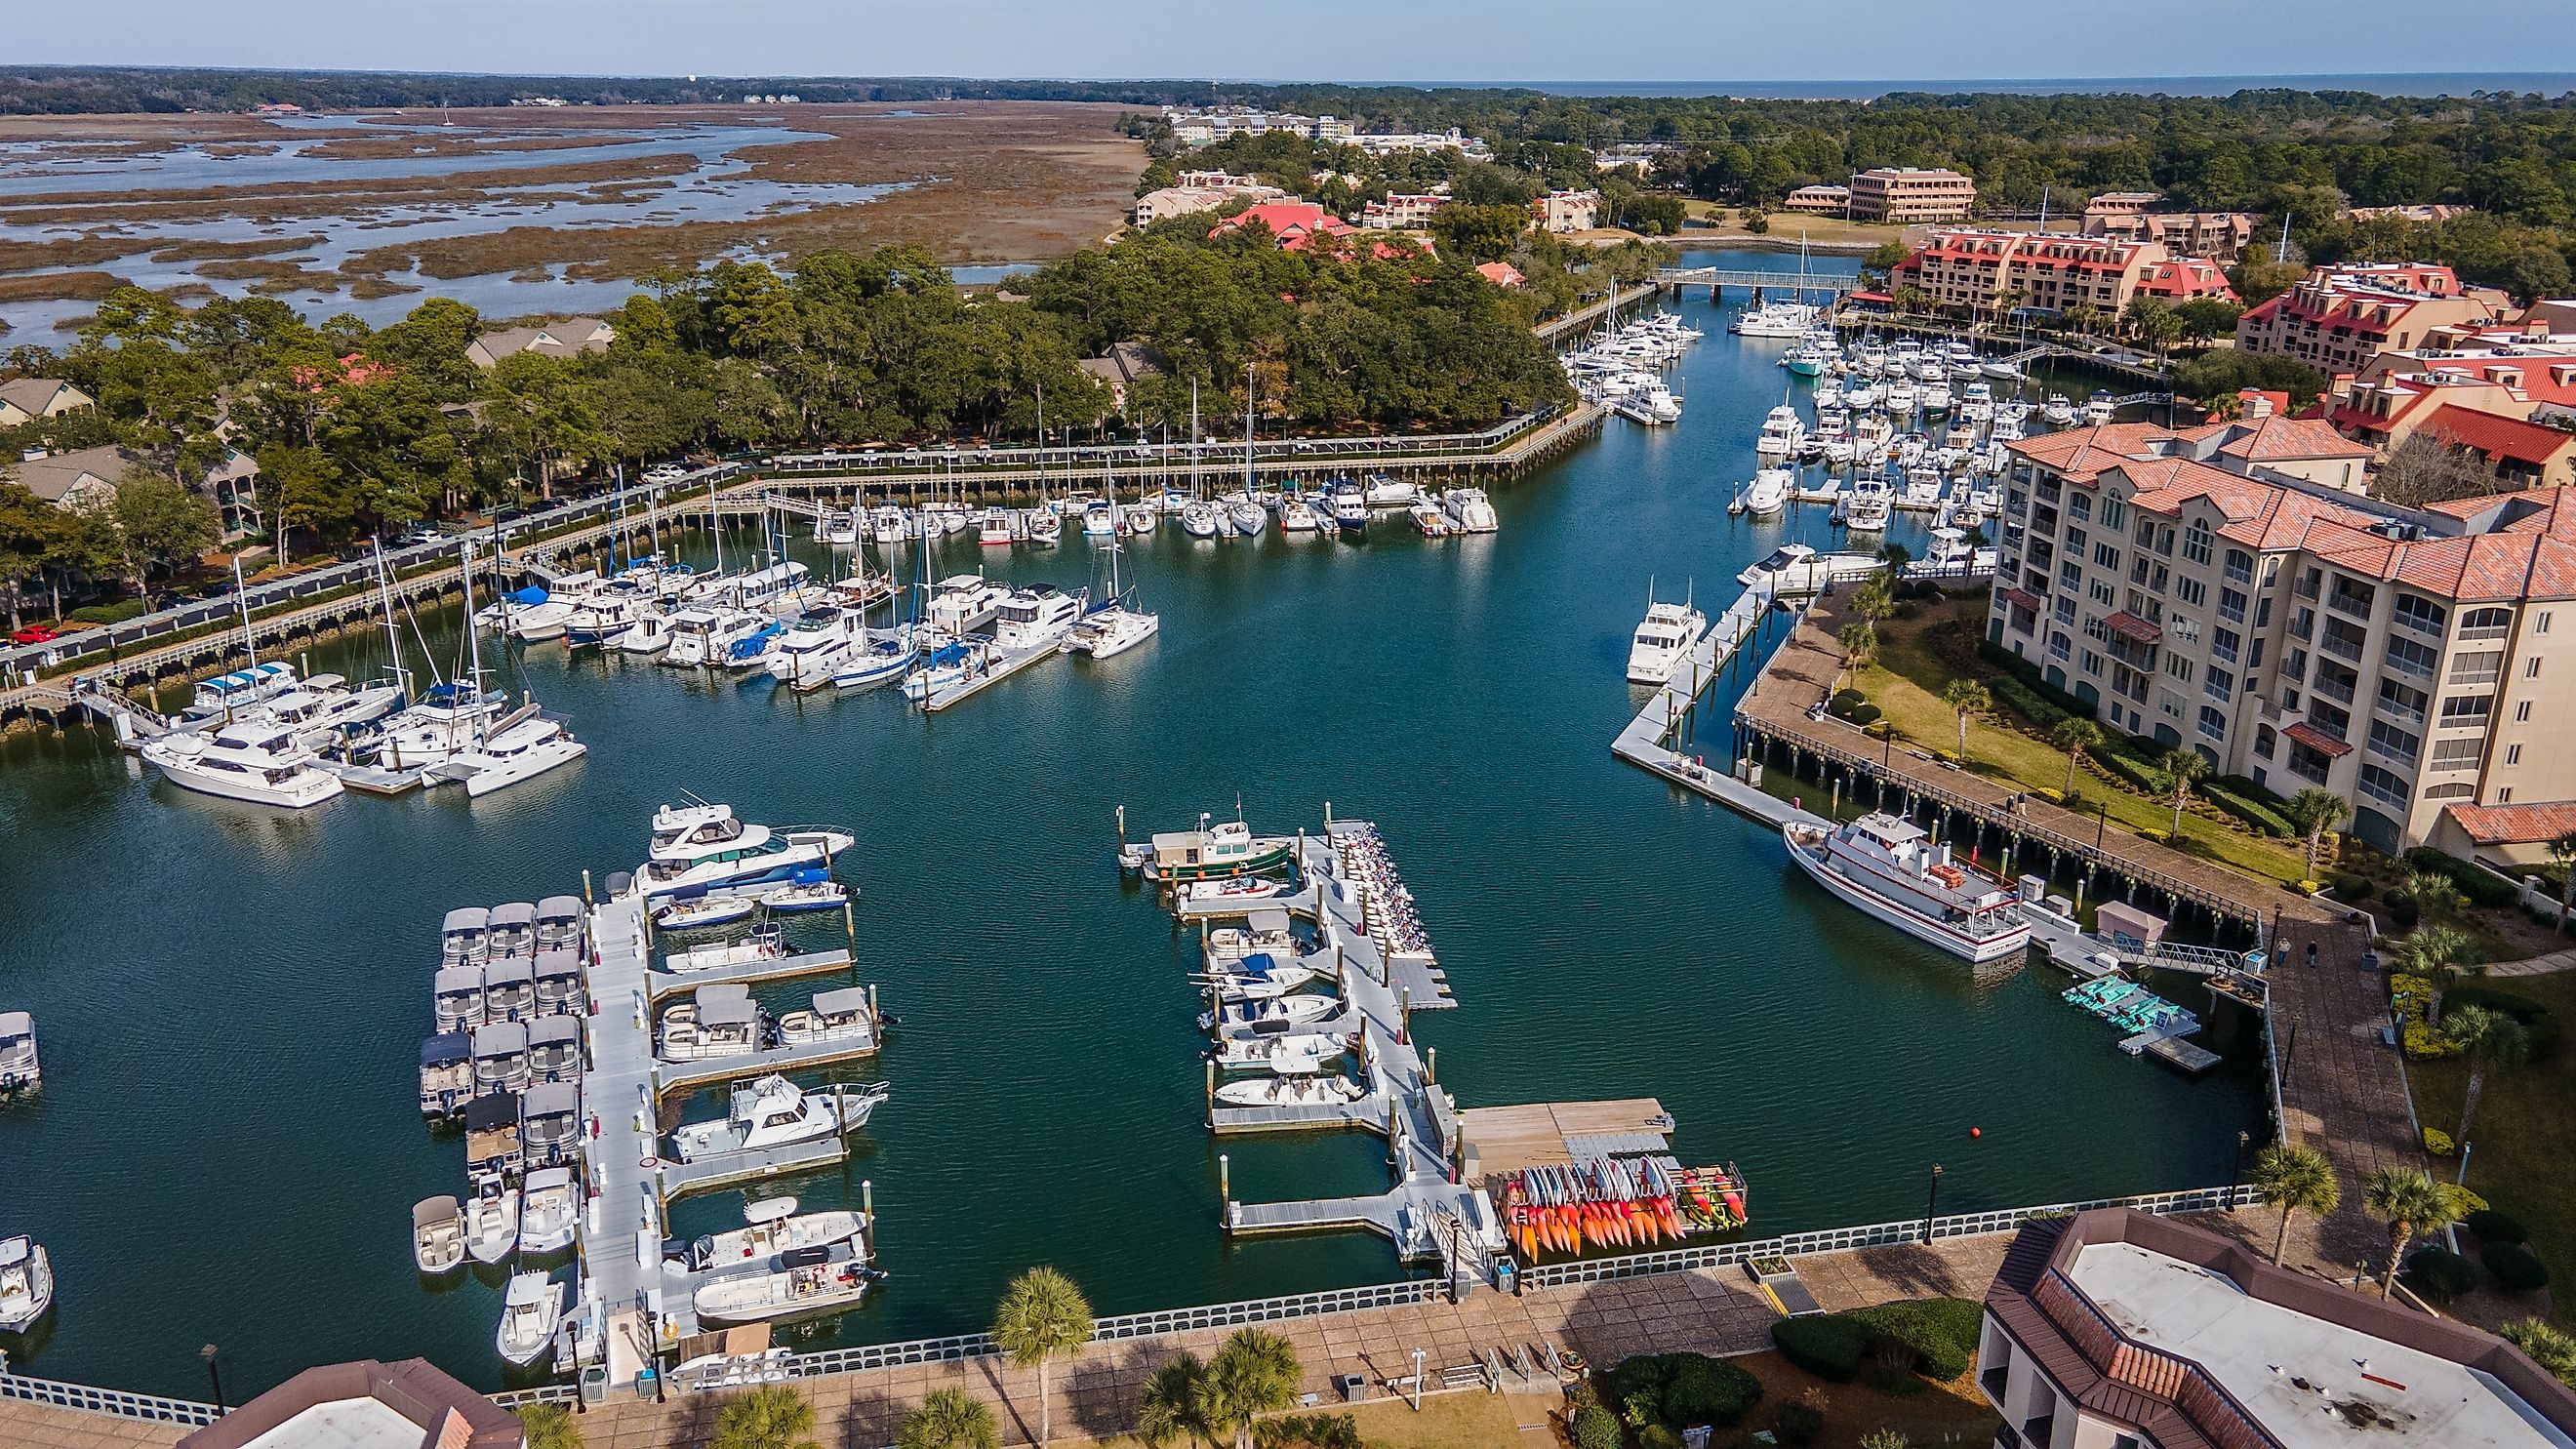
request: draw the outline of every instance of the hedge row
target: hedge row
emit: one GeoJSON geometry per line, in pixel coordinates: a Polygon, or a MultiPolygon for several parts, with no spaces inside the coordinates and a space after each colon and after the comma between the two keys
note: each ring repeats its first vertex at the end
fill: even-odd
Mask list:
{"type": "Polygon", "coordinates": [[[2164,773],[2123,751],[2105,748],[2091,752],[2088,757],[2098,763],[2104,770],[2132,788],[2151,796],[2163,796],[2170,790],[2170,782],[2164,773]]]}
{"type": "Polygon", "coordinates": [[[2268,806],[2217,781],[2204,781],[2195,787],[2195,795],[2208,801],[2263,834],[2275,838],[2286,838],[2294,833],[2289,823],[2268,806]]]}
{"type": "Polygon", "coordinates": [[[1657,1355],[1636,1355],[1622,1361],[1607,1373],[1604,1384],[1609,1403],[1639,1419],[1654,1420],[1676,1430],[1701,1425],[1733,1426],[1759,1401],[1764,1390],[1758,1378],[1740,1366],[1700,1354],[1683,1352],[1657,1355]]]}
{"type": "Polygon", "coordinates": [[[1957,1297],[1898,1301],[1853,1312],[1849,1316],[1886,1341],[1912,1352],[1914,1369],[1935,1381],[1950,1382],[1965,1374],[1974,1363],[1982,1328],[1983,1306],[1977,1302],[1957,1297]]]}
{"type": "Polygon", "coordinates": [[[2038,691],[2009,673],[1996,676],[1988,681],[1991,693],[2001,703],[2030,721],[2032,725],[2044,732],[2053,732],[2059,724],[2073,717],[2041,696],[2038,691]]]}
{"type": "Polygon", "coordinates": [[[2447,876],[2473,905],[2488,908],[2510,908],[2519,900],[2519,886],[2493,873],[2428,846],[2419,846],[2405,853],[2405,863],[2418,870],[2435,871],[2447,876]]]}
{"type": "Polygon", "coordinates": [[[1978,647],[1979,657],[2029,688],[2041,699],[2069,717],[2095,718],[2097,707],[2047,682],[2036,664],[1989,641],[1981,640],[1978,647]]]}
{"type": "Polygon", "coordinates": [[[1855,1377],[1870,1347],[1870,1331],[1847,1316],[1829,1314],[1780,1320],[1771,1327],[1774,1345],[1791,1364],[1832,1382],[1849,1382],[1855,1377]]]}

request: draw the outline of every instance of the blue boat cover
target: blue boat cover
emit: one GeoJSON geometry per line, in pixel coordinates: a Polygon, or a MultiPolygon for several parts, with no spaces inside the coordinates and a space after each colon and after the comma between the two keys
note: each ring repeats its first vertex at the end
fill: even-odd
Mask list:
{"type": "Polygon", "coordinates": [[[1250,954],[1243,958],[1241,965],[1247,974],[1267,976],[1278,969],[1278,963],[1268,952],[1250,954]]]}
{"type": "Polygon", "coordinates": [[[532,605],[544,603],[549,596],[543,587],[531,585],[509,595],[510,601],[523,605],[532,605]]]}

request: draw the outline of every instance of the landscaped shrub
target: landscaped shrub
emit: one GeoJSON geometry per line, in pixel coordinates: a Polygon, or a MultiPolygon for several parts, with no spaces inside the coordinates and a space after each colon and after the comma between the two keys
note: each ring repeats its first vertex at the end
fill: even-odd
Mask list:
{"type": "Polygon", "coordinates": [[[2391,977],[2391,1003],[2403,1009],[2401,1041],[2405,1055],[2410,1059],[2425,1060],[2453,1057],[2459,1055],[2460,1047],[2447,1036],[2434,1030],[2427,1021],[2433,985],[2428,977],[2399,974],[2391,977]]]}
{"type": "Polygon", "coordinates": [[[2097,712],[2095,706],[2062,689],[2047,683],[2039,666],[1989,641],[1980,640],[1977,651],[1978,657],[2032,690],[2041,700],[2072,717],[2094,718],[2097,712]]]}
{"type": "Polygon", "coordinates": [[[1984,1312],[1980,1303],[1955,1297],[1900,1301],[1858,1311],[1850,1315],[1874,1333],[1912,1353],[1914,1368],[1939,1382],[1955,1380],[1974,1364],[1984,1312]]]}
{"type": "Polygon", "coordinates": [[[120,603],[84,606],[72,610],[68,617],[73,622],[97,625],[107,625],[123,622],[140,616],[147,611],[142,600],[127,600],[120,603]]]}
{"type": "Polygon", "coordinates": [[[1660,1423],[1652,1423],[1639,1430],[1636,1435],[1637,1449],[1680,1449],[1681,1441],[1680,1436],[1670,1428],[1660,1423]]]}
{"type": "Polygon", "coordinates": [[[2447,876],[2473,905],[2486,908],[2505,908],[2515,904],[2519,895],[2519,886],[2491,872],[2429,846],[2420,846],[2405,853],[2405,862],[2416,869],[2438,871],[2447,876]]]}
{"type": "Polygon", "coordinates": [[[2482,1247],[2480,1257],[2488,1271],[2509,1291],[2520,1292],[2536,1291],[2549,1285],[2549,1274],[2545,1266],[2523,1243],[2489,1242],[2482,1247]]]}
{"type": "Polygon", "coordinates": [[[1596,1405],[1586,1405],[1576,1410],[1570,1424],[1571,1436],[1578,1449],[1624,1449],[1624,1435],[1618,1418],[1606,1409],[1596,1405]]]}
{"type": "Polygon", "coordinates": [[[2519,1244],[2527,1243],[2529,1239],[2528,1231],[2515,1219],[2499,1211],[2488,1209],[2468,1214],[2463,1220],[2463,1225],[2484,1244],[2506,1243],[2519,1244]]]}
{"type": "Polygon", "coordinates": [[[2263,834],[2275,838],[2284,838],[2294,834],[2288,822],[2269,807],[2256,800],[2241,795],[2215,781],[2208,781],[2196,786],[2194,794],[2263,834]]]}
{"type": "Polygon", "coordinates": [[[2395,889],[2382,898],[2388,912],[2390,922],[2396,933],[2401,934],[2412,931],[2420,921],[2420,908],[2412,893],[2395,889]]]}
{"type": "Polygon", "coordinates": [[[2451,1135],[2439,1129],[2427,1126],[2421,1132],[2424,1148],[2428,1154],[2437,1157],[2447,1157],[2453,1155],[2457,1146],[2451,1135]]]}
{"type": "Polygon", "coordinates": [[[2068,713],[2046,700],[2033,688],[2016,677],[2008,674],[1994,677],[1987,681],[1991,693],[2001,703],[2027,720],[2040,731],[2049,732],[2070,717],[2068,713]]]}
{"type": "Polygon", "coordinates": [[[2230,774],[2217,777],[2212,783],[2240,796],[2278,812],[2287,802],[2279,793],[2245,775],[2230,774]]]}
{"type": "Polygon", "coordinates": [[[2369,900],[2375,888],[2366,876],[2339,871],[2332,878],[2332,888],[2337,898],[2349,904],[2357,904],[2369,900]]]}
{"type": "Polygon", "coordinates": [[[1790,1363],[1835,1383],[1852,1381],[1869,1350],[1870,1334],[1865,1326],[1844,1315],[1817,1315],[1783,1320],[1771,1326],[1774,1345],[1790,1363]]]}
{"type": "Polygon", "coordinates": [[[1664,1423],[1677,1428],[1708,1424],[1730,1426],[1740,1422],[1762,1396],[1763,1388],[1758,1378],[1742,1366],[1695,1354],[1667,1355],[1672,1370],[1664,1391],[1662,1414],[1664,1423]]]}
{"type": "Polygon", "coordinates": [[[2478,1278],[2476,1266],[2464,1257],[2441,1248],[2427,1247],[2409,1256],[2402,1274],[2405,1285],[2420,1296],[2437,1301],[2446,1301],[2475,1288],[2478,1278]]]}
{"type": "Polygon", "coordinates": [[[1278,1418],[1257,1420],[1252,1427],[1253,1440],[1258,1449],[1362,1449],[1364,1442],[1353,1414],[1332,1414],[1286,1415],[1278,1418]]]}
{"type": "Polygon", "coordinates": [[[1814,1406],[1801,1402],[1779,1404],[1770,1415],[1768,1426],[1776,1442],[1791,1449],[1800,1449],[1813,1443],[1822,1433],[1825,1422],[1823,1413],[1814,1406]]]}
{"type": "Polygon", "coordinates": [[[2446,1012],[2452,1005],[2475,1005],[2511,1016],[2524,1027],[2530,1062],[2550,1060],[2560,1044],[2560,1029],[2550,1009],[2537,1000],[2508,991],[2471,982],[2452,987],[2445,997],[2446,1012]]]}

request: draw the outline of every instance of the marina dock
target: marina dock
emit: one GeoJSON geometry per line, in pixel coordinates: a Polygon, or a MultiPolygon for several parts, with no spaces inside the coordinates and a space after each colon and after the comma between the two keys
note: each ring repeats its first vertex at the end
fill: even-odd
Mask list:
{"type": "Polygon", "coordinates": [[[1673,747],[1674,738],[1686,731],[1698,699],[1732,662],[1758,642],[1776,593],[1763,587],[1747,587],[1691,649],[1669,683],[1658,689],[1611,743],[1613,755],[1775,827],[1796,820],[1822,824],[1822,818],[1763,792],[1748,780],[1730,775],[1725,767],[1711,767],[1703,758],[1673,747]]]}
{"type": "Polygon", "coordinates": [[[1044,659],[1060,657],[1063,651],[1057,644],[1051,644],[1011,651],[994,646],[991,657],[993,662],[986,668],[952,684],[929,691],[921,702],[925,713],[936,713],[957,704],[1044,659]]]}
{"type": "Polygon", "coordinates": [[[645,973],[645,987],[652,1000],[715,985],[747,985],[848,971],[854,966],[854,957],[848,949],[802,953],[734,968],[684,973],[650,970],[645,973]]]}

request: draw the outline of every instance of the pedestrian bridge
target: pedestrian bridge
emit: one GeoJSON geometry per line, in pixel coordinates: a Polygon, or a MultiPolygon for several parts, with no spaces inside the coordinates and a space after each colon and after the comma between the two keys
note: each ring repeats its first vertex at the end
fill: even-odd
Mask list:
{"type": "Polygon", "coordinates": [[[1859,289],[1859,277],[1850,275],[1806,273],[1704,267],[1700,268],[1667,268],[1657,271],[1657,282],[1667,285],[1697,285],[1757,289],[1772,293],[1838,297],[1859,289]]]}

